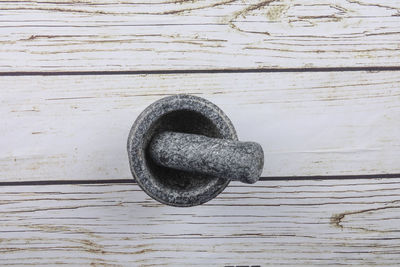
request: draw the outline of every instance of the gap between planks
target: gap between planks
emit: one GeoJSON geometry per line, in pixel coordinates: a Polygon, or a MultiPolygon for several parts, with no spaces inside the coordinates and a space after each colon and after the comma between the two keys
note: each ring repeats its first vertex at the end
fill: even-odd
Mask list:
{"type": "Polygon", "coordinates": [[[270,68],[226,69],[177,69],[169,70],[165,69],[155,70],[142,70],[104,71],[50,71],[52,72],[44,71],[26,71],[4,72],[0,72],[0,76],[62,76],[85,75],[135,75],[158,74],[193,74],[200,73],[198,74],[230,73],[275,73],[306,72],[343,72],[350,71],[354,72],[359,71],[368,71],[372,72],[383,71],[400,71],[400,66],[371,66],[369,67],[331,67],[309,68],[270,68]]]}
{"type": "MultiPolygon", "coordinates": [[[[383,179],[398,178],[400,177],[400,173],[395,174],[381,174],[359,175],[344,175],[322,176],[299,176],[287,177],[283,176],[279,177],[260,177],[259,182],[278,181],[302,181],[307,180],[311,181],[320,180],[320,181],[327,180],[348,180],[352,179],[356,180],[365,179],[383,179]]],[[[15,186],[38,185],[62,185],[85,184],[136,184],[136,181],[133,179],[108,179],[106,180],[53,180],[31,181],[4,182],[0,182],[0,186],[15,186]]]]}

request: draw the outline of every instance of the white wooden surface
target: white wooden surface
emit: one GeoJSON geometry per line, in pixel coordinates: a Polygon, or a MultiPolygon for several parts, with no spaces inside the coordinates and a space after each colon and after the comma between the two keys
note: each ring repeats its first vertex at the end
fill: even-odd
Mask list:
{"type": "Polygon", "coordinates": [[[69,76],[0,77],[0,86],[3,90],[0,111],[1,117],[6,118],[0,131],[0,181],[119,179],[132,177],[129,168],[126,149],[126,140],[131,126],[138,114],[151,103],[166,95],[178,93],[187,93],[202,96],[214,102],[226,112],[236,126],[240,140],[253,140],[262,144],[266,157],[263,176],[353,175],[388,173],[400,173],[400,72],[382,72],[263,73],[219,74],[69,76]]]}
{"type": "Polygon", "coordinates": [[[226,266],[249,265],[272,266],[347,266],[398,266],[400,261],[399,224],[400,179],[340,179],[342,175],[400,174],[400,2],[396,0],[202,0],[182,1],[156,0],[136,1],[95,0],[81,1],[54,0],[29,1],[0,1],[0,265],[69,266],[226,266]],[[263,177],[288,176],[288,180],[263,181],[250,187],[232,183],[221,196],[200,207],[180,209],[161,205],[147,197],[136,184],[94,183],[107,179],[130,179],[125,144],[129,128],[140,111],[157,99],[174,93],[190,93],[204,97],[216,103],[232,118],[241,139],[259,141],[267,154],[263,177]],[[296,180],[296,176],[335,175],[337,180],[296,180]],[[25,72],[37,72],[53,76],[33,76],[25,72]],[[94,184],[77,185],[82,178],[94,184]],[[389,70],[385,71],[353,71],[357,70],[389,70]],[[102,71],[108,75],[93,75],[102,71]],[[67,184],[55,185],[60,180],[67,184]]]}
{"type": "Polygon", "coordinates": [[[185,1],[155,0],[139,1],[99,0],[83,1],[46,0],[42,1],[0,1],[0,71],[74,71],[113,70],[216,69],[332,67],[399,66],[400,60],[400,15],[400,2],[396,0],[252,0],[199,0],[185,1]]]}
{"type": "Polygon", "coordinates": [[[159,204],[150,199],[134,184],[65,185],[61,186],[24,186],[0,187],[0,260],[3,265],[16,265],[121,266],[223,266],[231,265],[290,266],[377,266],[398,266],[400,259],[400,216],[400,178],[392,179],[325,181],[272,181],[250,186],[244,186],[233,182],[221,196],[202,206],[191,208],[175,208],[159,204]]]}

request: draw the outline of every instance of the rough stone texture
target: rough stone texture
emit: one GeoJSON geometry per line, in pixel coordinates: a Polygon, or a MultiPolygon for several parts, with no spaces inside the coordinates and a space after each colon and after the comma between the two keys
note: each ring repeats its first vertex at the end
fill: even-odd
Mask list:
{"type": "Polygon", "coordinates": [[[238,141],[236,132],[228,117],[214,104],[202,98],[188,95],[174,95],[157,101],[146,108],[138,117],[134,123],[129,134],[127,147],[131,171],[139,186],[151,197],[162,203],[175,206],[195,206],[211,200],[224,190],[230,181],[225,177],[173,169],[159,165],[150,157],[149,146],[152,139],[162,133],[168,131],[201,135],[208,137],[238,141]]]}
{"type": "Polygon", "coordinates": [[[229,119],[217,106],[206,100],[198,97],[187,95],[174,95],[157,101],[146,108],[138,117],[132,127],[128,139],[128,154],[132,174],[141,188],[151,197],[165,204],[176,206],[194,206],[207,202],[223,191],[230,181],[224,178],[172,169],[160,166],[153,161],[148,152],[148,147],[154,136],[166,131],[173,131],[185,133],[199,134],[210,137],[233,140],[237,140],[236,132],[232,124],[229,119]]]}
{"type": "Polygon", "coordinates": [[[173,132],[163,132],[152,139],[149,151],[152,158],[156,163],[165,167],[191,172],[207,174],[222,177],[226,179],[235,180],[247,183],[253,183],[257,182],[261,174],[263,167],[263,152],[262,148],[259,144],[252,142],[242,142],[208,137],[201,135],[189,134],[173,132]]]}

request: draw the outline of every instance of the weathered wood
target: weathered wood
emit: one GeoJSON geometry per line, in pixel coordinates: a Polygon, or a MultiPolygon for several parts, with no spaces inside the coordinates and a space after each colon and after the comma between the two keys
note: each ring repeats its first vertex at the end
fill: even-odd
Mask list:
{"type": "Polygon", "coordinates": [[[326,73],[193,74],[169,75],[100,76],[0,77],[1,98],[0,115],[3,119],[0,131],[0,181],[107,179],[131,178],[126,149],[127,136],[133,122],[141,111],[154,101],[169,94],[182,93],[194,94],[211,100],[227,113],[238,131],[240,140],[260,142],[265,152],[265,165],[263,176],[353,175],[383,173],[400,173],[400,72],[332,72],[326,73]]]}
{"type": "Polygon", "coordinates": [[[44,71],[141,70],[204,69],[279,68],[330,67],[391,66],[400,66],[399,32],[400,16],[400,5],[398,0],[304,0],[300,1],[284,0],[248,0],[140,1],[97,0],[85,1],[45,1],[0,1],[0,71],[44,71]]]}
{"type": "MultiPolygon", "coordinates": [[[[131,178],[125,147],[129,128],[136,117],[147,105],[164,96],[177,93],[188,93],[205,97],[220,106],[233,121],[242,140],[253,140],[262,144],[266,155],[265,176],[352,175],[400,172],[400,72],[367,72],[200,74],[82,76],[26,77],[0,77],[0,182],[52,180],[94,180],[131,178]]],[[[398,266],[400,259],[400,178],[389,179],[311,181],[265,181],[248,187],[233,183],[217,198],[202,206],[186,209],[164,206],[149,198],[134,184],[0,186],[0,265],[137,266],[226,266],[248,265],[271,266],[329,266],[348,265],[371,266],[398,266]]],[[[181,70],[261,69],[400,66],[400,2],[396,0],[301,0],[213,0],[173,1],[168,0],[126,1],[107,0],[69,1],[0,1],[0,72],[115,71],[171,71],[177,73],[181,70]]]]}
{"type": "Polygon", "coordinates": [[[68,185],[0,187],[0,258],[2,265],[51,265],[60,264],[86,266],[91,264],[97,266],[225,266],[229,265],[294,266],[337,266],[347,265],[370,266],[396,266],[400,261],[400,218],[398,214],[400,207],[400,177],[396,179],[316,181],[278,181],[262,182],[257,185],[245,186],[233,182],[219,197],[204,205],[192,208],[176,208],[162,205],[150,199],[134,184],[68,185]]]}

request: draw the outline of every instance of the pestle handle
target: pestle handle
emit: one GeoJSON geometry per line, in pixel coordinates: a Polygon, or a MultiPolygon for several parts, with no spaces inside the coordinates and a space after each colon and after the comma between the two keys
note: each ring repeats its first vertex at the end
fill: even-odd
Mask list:
{"type": "Polygon", "coordinates": [[[211,175],[235,181],[240,181],[244,183],[253,183],[257,182],[261,174],[263,168],[264,158],[262,147],[257,143],[253,142],[242,142],[224,139],[212,138],[201,135],[166,131],[156,135],[150,143],[149,150],[151,158],[159,165],[170,168],[180,170],[211,175]]]}

